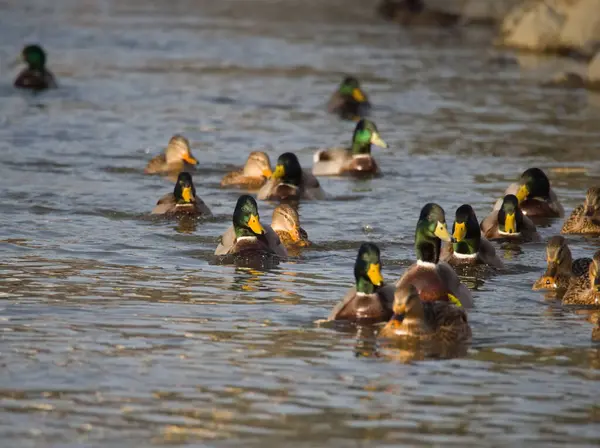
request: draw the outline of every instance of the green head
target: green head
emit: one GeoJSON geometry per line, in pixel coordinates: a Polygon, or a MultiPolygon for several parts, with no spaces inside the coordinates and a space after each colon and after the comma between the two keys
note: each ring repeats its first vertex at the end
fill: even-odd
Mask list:
{"type": "Polygon", "coordinates": [[[21,51],[21,59],[28,64],[29,68],[34,69],[42,69],[45,67],[46,59],[46,54],[44,50],[38,45],[28,45],[21,51]]]}
{"type": "Polygon", "coordinates": [[[454,242],[453,247],[454,252],[467,255],[471,255],[477,253],[479,249],[481,238],[481,233],[478,221],[473,209],[469,204],[464,204],[457,209],[455,215],[455,221],[452,230],[454,242]]]}
{"type": "Polygon", "coordinates": [[[371,150],[371,145],[373,144],[383,148],[388,148],[387,144],[380,136],[376,126],[373,122],[367,119],[361,119],[357,124],[354,131],[352,139],[352,154],[370,154],[371,150]]]}
{"type": "Polygon", "coordinates": [[[283,183],[298,186],[302,183],[302,169],[298,160],[295,154],[290,152],[288,152],[279,156],[275,169],[272,176],[274,179],[278,179],[283,183]]]}
{"type": "Polygon", "coordinates": [[[440,205],[433,203],[428,203],[423,207],[416,227],[415,238],[415,247],[417,259],[424,262],[437,263],[439,259],[441,244],[441,240],[447,241],[451,241],[451,237],[448,232],[445,217],[445,213],[440,205]]]}
{"type": "Polygon", "coordinates": [[[375,292],[383,283],[383,278],[381,274],[381,269],[380,250],[375,244],[369,243],[363,243],[360,248],[358,254],[355,264],[354,271],[357,292],[368,294],[375,292]]]}
{"type": "Polygon", "coordinates": [[[520,203],[529,198],[536,198],[534,197],[548,199],[550,194],[550,183],[545,173],[540,168],[530,168],[524,172],[519,180],[519,188],[516,194],[519,202],[520,203]]]}
{"type": "Polygon", "coordinates": [[[252,196],[246,195],[242,195],[238,199],[233,215],[233,226],[237,238],[245,236],[258,236],[263,235],[265,231],[260,221],[256,201],[252,196]]]}
{"type": "Polygon", "coordinates": [[[498,228],[501,233],[508,234],[519,234],[523,225],[523,215],[521,210],[519,207],[519,201],[515,195],[505,195],[501,208],[498,213],[498,228]]]}
{"type": "Polygon", "coordinates": [[[181,172],[178,177],[174,190],[174,195],[176,200],[178,204],[186,204],[195,202],[196,194],[195,187],[192,180],[192,176],[186,172],[181,172]]]}
{"type": "Polygon", "coordinates": [[[362,90],[359,82],[356,78],[351,76],[346,76],[342,81],[338,89],[338,93],[346,97],[350,97],[355,101],[359,103],[366,102],[367,98],[365,94],[362,90]]]}

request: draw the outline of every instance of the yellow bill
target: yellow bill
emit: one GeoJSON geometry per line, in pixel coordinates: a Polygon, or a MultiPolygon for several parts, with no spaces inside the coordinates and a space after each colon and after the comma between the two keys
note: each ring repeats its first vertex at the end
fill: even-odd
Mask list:
{"type": "Polygon", "coordinates": [[[462,241],[466,236],[467,232],[466,225],[466,223],[462,222],[464,223],[455,223],[454,227],[453,238],[458,242],[462,241]]]}
{"type": "Polygon", "coordinates": [[[285,174],[285,168],[282,166],[284,165],[277,165],[272,175],[273,178],[278,179],[283,178],[285,174]]]}
{"type": "Polygon", "coordinates": [[[448,293],[447,295],[449,301],[458,307],[462,307],[462,304],[458,298],[452,294],[448,293]]]}
{"type": "Polygon", "coordinates": [[[365,102],[366,100],[366,98],[360,88],[354,88],[352,92],[352,97],[358,102],[365,102]]]}
{"type": "Polygon", "coordinates": [[[518,190],[516,196],[518,200],[519,204],[524,200],[526,199],[529,194],[529,190],[526,185],[521,185],[518,190]]]}
{"type": "Polygon", "coordinates": [[[267,168],[263,170],[262,173],[263,176],[268,179],[269,178],[273,175],[273,173],[270,168],[267,168]]]}
{"type": "Polygon", "coordinates": [[[447,229],[446,223],[442,223],[438,221],[438,222],[434,231],[434,235],[441,239],[441,240],[449,242],[452,240],[450,235],[447,229]]]}
{"type": "Polygon", "coordinates": [[[381,272],[379,263],[373,263],[375,264],[370,264],[369,268],[367,272],[367,275],[372,284],[376,286],[380,286],[383,282],[383,278],[381,272]]]}
{"type": "Polygon", "coordinates": [[[249,219],[248,222],[248,226],[252,231],[253,232],[258,235],[261,235],[265,233],[265,231],[262,225],[259,220],[259,216],[251,214],[249,219]]]}
{"type": "Polygon", "coordinates": [[[192,202],[193,198],[193,194],[192,189],[191,187],[183,187],[181,195],[182,197],[185,202],[192,202]]]}
{"type": "Polygon", "coordinates": [[[505,233],[510,233],[508,234],[517,233],[516,228],[516,224],[515,213],[509,213],[511,214],[506,214],[505,219],[505,233]]]}
{"type": "Polygon", "coordinates": [[[183,160],[188,163],[194,165],[196,165],[198,162],[191,154],[187,153],[183,155],[183,160]]]}
{"type": "Polygon", "coordinates": [[[388,144],[383,140],[377,132],[372,132],[371,136],[370,143],[373,144],[382,148],[387,148],[388,144]]]}

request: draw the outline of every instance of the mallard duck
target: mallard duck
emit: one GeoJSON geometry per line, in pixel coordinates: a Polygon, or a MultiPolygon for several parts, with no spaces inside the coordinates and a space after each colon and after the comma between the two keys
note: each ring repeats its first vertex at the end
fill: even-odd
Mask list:
{"type": "Polygon", "coordinates": [[[298,160],[295,154],[288,152],[279,156],[275,169],[272,176],[258,192],[258,199],[265,200],[287,200],[308,199],[324,199],[324,193],[317,179],[310,173],[302,169],[298,160]]]}
{"type": "Polygon", "coordinates": [[[251,253],[259,253],[275,255],[283,259],[287,257],[287,251],[285,247],[281,242],[277,234],[270,226],[261,224],[256,201],[252,196],[247,195],[243,195],[238,198],[233,215],[233,223],[222,236],[220,243],[215,251],[215,255],[225,255],[234,254],[239,255],[251,253]]]}
{"type": "MultiPolygon", "coordinates": [[[[520,208],[524,214],[531,218],[547,218],[560,217],[564,216],[564,210],[551,186],[548,178],[544,172],[538,168],[528,168],[521,176],[518,182],[510,185],[505,191],[505,195],[515,195],[518,199],[520,208]]],[[[500,210],[502,202],[500,198],[494,206],[494,210],[500,210]]]]}
{"type": "Polygon", "coordinates": [[[417,338],[421,340],[431,340],[447,344],[468,342],[471,338],[472,333],[464,309],[446,301],[423,302],[420,298],[419,293],[413,285],[405,285],[395,291],[393,306],[393,316],[380,332],[379,337],[391,339],[402,338],[417,338]]]}
{"type": "Polygon", "coordinates": [[[153,209],[152,214],[169,215],[175,216],[180,215],[188,215],[208,217],[213,215],[202,199],[196,196],[196,190],[192,180],[192,176],[189,173],[183,172],[178,176],[173,193],[169,193],[162,197],[157,203],[156,207],[153,209]]]}
{"type": "Polygon", "coordinates": [[[387,148],[387,143],[382,140],[375,124],[371,121],[367,119],[361,119],[357,124],[353,134],[351,147],[345,148],[335,148],[317,151],[314,156],[314,163],[312,171],[315,176],[350,174],[354,175],[369,174],[376,174],[379,170],[378,166],[371,154],[371,145],[373,144],[383,148],[387,148]]]}
{"type": "Polygon", "coordinates": [[[579,276],[574,276],[570,279],[568,287],[562,299],[562,303],[566,305],[581,305],[600,306],[600,249],[594,255],[588,266],[587,275],[579,276]]]}
{"type": "Polygon", "coordinates": [[[490,240],[504,238],[522,242],[525,241],[539,241],[540,237],[534,224],[528,217],[524,215],[520,208],[518,199],[515,195],[509,194],[504,197],[500,210],[494,211],[483,220],[481,224],[481,231],[484,237],[490,240]]]}
{"type": "Polygon", "coordinates": [[[22,70],[14,82],[14,86],[18,88],[29,89],[37,91],[57,87],[54,76],[46,67],[46,52],[38,45],[26,45],[21,53],[20,59],[27,64],[26,68],[22,70]]]}
{"type": "Polygon", "coordinates": [[[277,234],[282,242],[288,249],[293,248],[306,247],[311,245],[310,241],[308,239],[307,233],[300,225],[299,214],[293,207],[288,204],[280,204],[273,211],[271,226],[277,234]]]}
{"type": "Polygon", "coordinates": [[[560,236],[554,236],[548,240],[546,249],[547,261],[547,268],[545,272],[534,284],[532,290],[556,290],[563,293],[567,288],[572,277],[587,276],[587,272],[591,259],[587,258],[581,258],[573,261],[572,254],[564,237],[560,236]]]}
{"type": "Polygon", "coordinates": [[[258,189],[263,186],[266,181],[272,174],[270,162],[268,155],[264,152],[260,151],[251,152],[243,168],[226,174],[221,181],[221,186],[235,186],[250,189],[258,189]]]}
{"type": "Polygon", "coordinates": [[[188,139],[176,133],[169,141],[164,153],[151,159],[145,169],[146,174],[166,173],[171,174],[177,174],[183,171],[188,171],[191,165],[195,165],[199,162],[192,156],[188,139]]]}
{"type": "Polygon", "coordinates": [[[562,234],[600,234],[600,188],[596,187],[588,188],[585,200],[583,204],[575,208],[570,216],[565,222],[561,230],[562,234]]]}
{"type": "Polygon", "coordinates": [[[357,120],[370,114],[371,105],[366,95],[360,86],[359,82],[355,77],[347,76],[342,81],[337,90],[331,97],[328,103],[327,108],[329,112],[340,116],[340,118],[347,120],[357,120]]]}
{"type": "Polygon", "coordinates": [[[453,268],[447,263],[439,261],[441,245],[441,239],[450,243],[451,239],[447,229],[444,210],[438,204],[428,203],[422,208],[415,232],[415,249],[417,257],[417,262],[408,268],[396,284],[397,288],[410,284],[414,285],[423,301],[432,301],[437,300],[452,301],[465,307],[471,307],[473,303],[471,294],[467,287],[461,283],[453,268]]]}
{"type": "Polygon", "coordinates": [[[380,322],[389,320],[392,315],[392,306],[394,298],[394,286],[385,284],[381,272],[381,266],[380,251],[377,245],[370,243],[363,243],[359,249],[354,268],[355,286],[350,289],[342,301],[336,305],[330,314],[327,320],[343,320],[364,323],[380,322]]]}
{"type": "Polygon", "coordinates": [[[497,255],[493,246],[486,238],[482,237],[478,221],[473,209],[469,204],[464,204],[457,209],[455,215],[455,220],[453,226],[453,243],[444,243],[442,251],[441,259],[453,266],[472,265],[486,265],[498,268],[503,268],[503,263],[497,255]]]}

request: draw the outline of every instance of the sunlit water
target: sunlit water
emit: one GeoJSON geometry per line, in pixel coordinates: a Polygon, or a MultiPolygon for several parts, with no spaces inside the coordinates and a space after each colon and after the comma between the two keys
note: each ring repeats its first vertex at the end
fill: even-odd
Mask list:
{"type": "MultiPolygon", "coordinates": [[[[505,186],[531,165],[547,170],[568,212],[582,199],[586,187],[600,184],[600,101],[586,92],[541,88],[535,60],[524,70],[490,48],[491,31],[401,30],[374,17],[374,6],[360,1],[87,1],[3,0],[0,37],[0,235],[2,251],[0,278],[0,446],[138,446],[178,444],[192,446],[430,445],[434,444],[514,446],[595,445],[600,437],[600,351],[590,340],[592,326],[583,314],[564,309],[530,289],[545,264],[544,243],[498,249],[508,267],[504,273],[466,281],[473,287],[476,307],[469,315],[475,340],[464,358],[403,363],[401,354],[380,350],[368,330],[316,326],[353,283],[353,261],[361,241],[374,241],[382,247],[385,277],[392,282],[413,261],[413,228],[423,203],[438,201],[451,217],[457,206],[469,201],[482,219],[505,186]],[[322,179],[328,200],[301,204],[300,215],[314,246],[274,270],[258,271],[214,264],[213,253],[219,235],[227,228],[238,191],[218,189],[219,178],[232,166],[242,164],[250,150],[265,147],[273,161],[281,152],[294,151],[307,167],[316,148],[348,143],[354,125],[327,115],[323,106],[344,72],[356,73],[375,105],[374,118],[390,148],[376,151],[384,176],[370,180],[322,179]],[[195,177],[198,193],[212,209],[216,218],[190,226],[148,217],[157,199],[173,187],[168,180],[143,175],[144,164],[178,131],[189,137],[201,165],[195,177]],[[12,90],[15,72],[6,66],[25,42],[42,41],[61,89],[34,96],[12,90]]],[[[574,256],[590,256],[600,243],[597,239],[572,237],[574,256]]],[[[540,230],[545,239],[559,231],[560,220],[540,230]]],[[[274,204],[259,202],[262,218],[268,222],[274,204]]]]}

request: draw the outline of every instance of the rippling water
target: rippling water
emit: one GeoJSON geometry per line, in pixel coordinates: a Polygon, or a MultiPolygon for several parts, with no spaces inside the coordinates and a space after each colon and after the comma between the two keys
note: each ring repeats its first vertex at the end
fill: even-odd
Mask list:
{"type": "MultiPolygon", "coordinates": [[[[540,88],[539,67],[554,62],[528,56],[515,63],[490,48],[491,31],[401,30],[374,17],[374,6],[358,0],[83,1],[1,0],[2,26],[0,33],[0,243],[3,253],[0,274],[0,444],[4,446],[292,445],[296,446],[431,445],[437,444],[510,446],[595,445],[600,437],[600,350],[589,341],[592,327],[584,315],[563,309],[530,289],[545,264],[544,243],[499,248],[508,272],[466,281],[475,288],[476,307],[470,314],[474,338],[466,357],[403,363],[402,354],[378,348],[369,329],[337,329],[316,325],[352,285],[355,253],[362,240],[374,241],[382,247],[385,277],[392,282],[411,262],[414,225],[422,204],[437,200],[451,216],[458,205],[469,201],[482,219],[505,186],[531,165],[547,169],[568,212],[582,199],[585,188],[600,182],[600,100],[586,92],[540,88]],[[357,73],[376,107],[373,117],[391,149],[375,151],[385,176],[365,181],[323,179],[328,200],[301,204],[302,222],[315,246],[275,269],[263,271],[215,265],[212,256],[219,235],[227,228],[238,192],[218,189],[219,178],[233,165],[242,165],[250,149],[265,148],[273,160],[284,151],[295,151],[307,167],[316,148],[348,142],[354,125],[326,115],[323,105],[344,72],[357,73]],[[144,164],[178,131],[189,137],[200,166],[196,179],[198,192],[217,216],[209,221],[185,225],[148,217],[157,199],[173,187],[167,180],[143,175],[144,164]],[[24,42],[42,41],[61,89],[35,96],[12,90],[15,73],[4,64],[18,53],[24,42]]],[[[589,256],[600,244],[596,238],[570,238],[575,256],[589,256]]],[[[559,232],[560,221],[540,230],[545,238],[559,232]]],[[[260,202],[261,215],[268,220],[274,204],[260,202]]]]}

